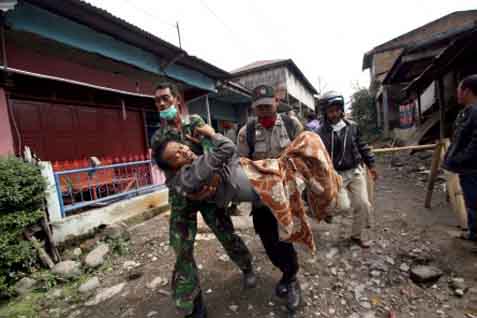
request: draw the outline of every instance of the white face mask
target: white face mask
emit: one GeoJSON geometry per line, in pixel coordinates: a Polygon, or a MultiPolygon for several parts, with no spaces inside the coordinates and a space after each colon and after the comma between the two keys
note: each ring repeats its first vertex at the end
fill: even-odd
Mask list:
{"type": "Polygon", "coordinates": [[[338,132],[344,128],[346,127],[346,123],[342,120],[340,120],[337,124],[333,125],[331,125],[331,126],[333,130],[333,131],[338,132]]]}

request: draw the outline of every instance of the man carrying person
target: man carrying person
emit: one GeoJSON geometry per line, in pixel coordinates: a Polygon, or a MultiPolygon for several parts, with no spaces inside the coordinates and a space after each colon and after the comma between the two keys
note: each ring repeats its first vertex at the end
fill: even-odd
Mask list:
{"type": "Polygon", "coordinates": [[[465,108],[457,115],[452,143],[445,157],[443,168],[459,175],[462,189],[467,210],[468,228],[468,233],[465,233],[460,237],[466,240],[477,242],[477,224],[476,220],[477,214],[477,75],[471,75],[462,80],[459,85],[457,91],[457,95],[458,103],[465,108]]]}
{"type": "Polygon", "coordinates": [[[363,166],[363,163],[367,166],[373,178],[377,179],[377,173],[374,167],[374,157],[368,145],[364,143],[361,137],[360,131],[357,124],[344,118],[344,100],[343,96],[335,92],[327,92],[320,99],[321,110],[324,117],[323,123],[319,130],[319,133],[332,159],[336,171],[340,174],[343,179],[343,188],[350,199],[351,207],[353,214],[353,221],[351,237],[351,241],[357,244],[363,248],[370,248],[370,243],[363,239],[363,231],[368,224],[371,207],[368,196],[366,177],[366,170],[363,166]]]}
{"type": "MultiPolygon", "coordinates": [[[[229,215],[217,208],[216,204],[203,201],[202,198],[215,190],[207,187],[195,195],[195,200],[186,197],[171,188],[169,192],[169,201],[171,205],[170,228],[170,244],[176,253],[176,261],[172,279],[173,296],[177,308],[184,313],[185,317],[200,318],[205,318],[207,315],[199,283],[198,270],[194,258],[194,244],[197,231],[197,212],[200,211],[204,220],[221,243],[232,261],[241,269],[245,288],[251,288],[256,286],[256,277],[253,271],[251,254],[240,237],[234,231],[233,224],[229,215]]],[[[161,83],[156,87],[155,96],[155,102],[161,118],[161,125],[159,129],[154,135],[151,142],[154,154],[158,146],[167,141],[172,140],[188,145],[193,152],[200,155],[204,152],[203,146],[192,141],[195,127],[205,124],[200,116],[194,115],[182,119],[177,108],[179,101],[179,93],[177,87],[171,83],[161,83]]],[[[173,177],[174,171],[165,171],[168,181],[173,177]]],[[[213,182],[208,186],[213,188],[213,182]]]]}
{"type": "MultiPolygon", "coordinates": [[[[302,125],[296,119],[276,114],[279,101],[273,88],[264,84],[253,89],[253,101],[252,106],[258,119],[249,120],[245,126],[239,130],[237,146],[240,156],[256,160],[272,158],[277,158],[290,143],[302,130],[302,125]]],[[[269,208],[263,205],[255,204],[252,209],[253,222],[255,230],[262,242],[267,254],[274,266],[278,267],[282,273],[282,277],[276,287],[276,295],[287,300],[287,306],[290,311],[295,311],[301,303],[301,291],[297,276],[299,266],[296,252],[292,243],[280,241],[278,223],[269,208]]]]}

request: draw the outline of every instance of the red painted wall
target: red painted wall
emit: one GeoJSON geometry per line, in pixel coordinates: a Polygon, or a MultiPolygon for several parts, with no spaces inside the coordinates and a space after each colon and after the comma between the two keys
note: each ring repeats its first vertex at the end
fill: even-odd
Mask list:
{"type": "Polygon", "coordinates": [[[7,100],[5,92],[3,88],[0,88],[0,155],[14,155],[14,143],[12,133],[12,129],[9,118],[7,100]]]}
{"type": "Polygon", "coordinates": [[[121,74],[117,74],[85,66],[59,58],[42,54],[36,51],[31,50],[22,47],[18,47],[11,43],[7,43],[7,57],[9,67],[15,68],[31,72],[64,78],[100,86],[122,90],[134,93],[153,95],[154,87],[155,83],[149,82],[140,78],[140,76],[128,76],[121,74]],[[140,81],[137,89],[136,85],[136,81],[140,81]]]}

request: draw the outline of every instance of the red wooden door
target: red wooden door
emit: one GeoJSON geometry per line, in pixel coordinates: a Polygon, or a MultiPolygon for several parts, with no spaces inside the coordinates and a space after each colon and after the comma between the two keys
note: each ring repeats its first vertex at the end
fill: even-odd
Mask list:
{"type": "Polygon", "coordinates": [[[120,109],[112,109],[22,100],[10,100],[13,109],[14,119],[17,124],[21,138],[17,146],[29,146],[42,160],[55,161],[84,159],[91,156],[104,157],[128,157],[146,153],[143,118],[139,111],[127,111],[125,119],[120,109]]]}

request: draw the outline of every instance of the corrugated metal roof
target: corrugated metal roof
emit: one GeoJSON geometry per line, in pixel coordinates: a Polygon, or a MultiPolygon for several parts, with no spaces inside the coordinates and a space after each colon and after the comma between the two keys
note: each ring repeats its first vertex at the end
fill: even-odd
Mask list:
{"type": "Polygon", "coordinates": [[[186,51],[144,30],[120,18],[115,16],[107,11],[96,7],[82,0],[25,0],[25,1],[63,16],[128,43],[154,53],[165,57],[171,60],[182,55],[176,63],[200,72],[215,79],[224,79],[231,76],[228,72],[197,57],[188,55],[186,51]]]}
{"type": "MultiPolygon", "coordinates": [[[[477,10],[468,10],[466,11],[457,11],[444,16],[419,27],[403,34],[399,36],[377,46],[372,49],[364,54],[363,60],[363,64],[362,68],[364,70],[370,67],[372,62],[372,56],[377,53],[383,52],[399,48],[407,47],[415,45],[415,41],[403,42],[399,42],[406,37],[419,32],[424,29],[440,21],[456,16],[467,14],[475,14],[477,17],[477,10]]],[[[434,36],[441,37],[446,33],[455,31],[455,29],[450,29],[447,31],[438,33],[434,36]]],[[[430,40],[434,39],[432,36],[430,40]]]]}
{"type": "Polygon", "coordinates": [[[301,70],[297,66],[292,59],[277,59],[273,60],[265,60],[257,61],[242,67],[236,70],[231,72],[234,79],[240,76],[252,73],[285,66],[286,67],[290,68],[297,78],[301,80],[305,85],[313,94],[317,94],[317,91],[301,70]]]}
{"type": "Polygon", "coordinates": [[[232,74],[244,72],[246,71],[255,69],[261,67],[267,66],[286,61],[286,59],[276,59],[272,60],[262,60],[251,63],[241,67],[230,72],[232,73],[232,74]]]}

